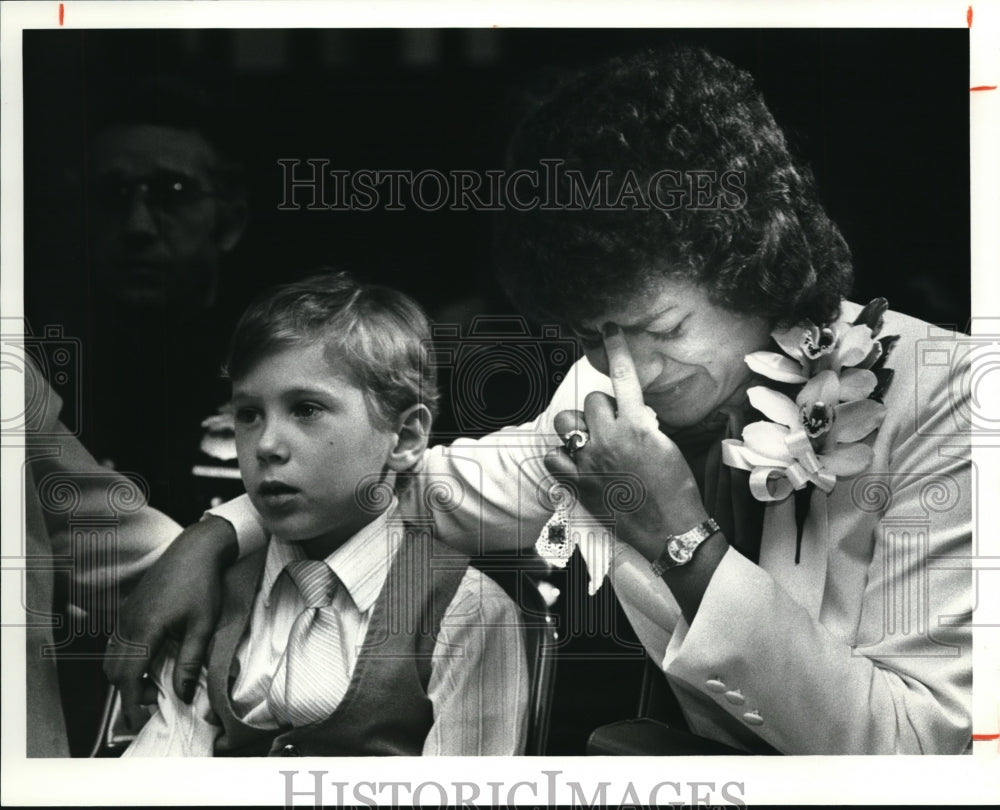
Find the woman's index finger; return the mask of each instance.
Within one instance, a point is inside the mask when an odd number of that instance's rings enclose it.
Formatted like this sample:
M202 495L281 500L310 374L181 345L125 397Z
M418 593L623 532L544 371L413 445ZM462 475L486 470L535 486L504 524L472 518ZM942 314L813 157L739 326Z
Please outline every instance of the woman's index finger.
M645 407L641 385L627 343L619 326L612 324L607 324L603 332L605 350L607 355L609 371L619 415L635 416L645 411Z

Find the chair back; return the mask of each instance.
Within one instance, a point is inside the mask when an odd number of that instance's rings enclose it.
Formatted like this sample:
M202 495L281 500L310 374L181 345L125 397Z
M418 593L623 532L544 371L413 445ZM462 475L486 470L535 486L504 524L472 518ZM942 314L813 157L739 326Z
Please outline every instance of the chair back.
M526 755L542 755L546 753L554 687L558 633L555 619L538 588L538 575L545 567L538 558L517 558L501 555L472 558L472 564L500 585L520 609L529 677L530 698Z

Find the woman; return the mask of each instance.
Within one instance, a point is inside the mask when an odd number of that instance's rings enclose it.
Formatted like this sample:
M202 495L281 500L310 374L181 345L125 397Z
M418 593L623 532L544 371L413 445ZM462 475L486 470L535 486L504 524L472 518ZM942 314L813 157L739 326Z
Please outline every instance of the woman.
M692 732L749 751L790 753L960 753L970 745L971 599L969 572L932 566L937 559L971 553L970 485L967 442L952 420L948 366L917 367L914 358L927 326L876 304L865 309L842 301L851 281L850 253L747 74L702 50L678 49L609 62L563 85L522 123L510 150L510 168L537 167L542 158L564 160L554 205L506 215L496 240L503 282L514 299L530 314L574 328L587 351L536 422L431 451L414 493L449 486L452 497L440 508L419 497L442 538L478 532L486 548L527 547L542 533L544 549L565 553L564 537L590 536L581 546L597 585L607 570L633 627L676 694ZM137 594L125 635L156 646L165 624L188 626L183 660L196 670L211 612L204 606L232 533L228 523L212 519L185 533ZM109 674L122 685L127 711L136 714L142 665L119 662ZM244 503L219 509L245 542L259 532ZM571 488L580 502L553 508L546 496L557 479Z

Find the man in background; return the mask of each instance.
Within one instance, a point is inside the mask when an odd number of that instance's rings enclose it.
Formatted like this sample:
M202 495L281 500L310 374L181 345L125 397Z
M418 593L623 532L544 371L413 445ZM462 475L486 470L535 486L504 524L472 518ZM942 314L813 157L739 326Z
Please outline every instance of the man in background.
M231 493L239 477L225 465L236 456L222 418L209 423L223 435L214 445L203 424L228 399L219 372L226 337L244 300L221 287L221 263L241 239L248 215L242 170L228 153L228 135L211 99L198 89L174 78L141 79L103 94L97 106L87 178L86 230L90 276L96 289L89 345L83 345L91 364L83 370L89 394L84 411L84 441L99 460L107 466L140 474L148 483L152 504L183 524L196 519L214 496Z
M213 100L198 87L175 76L156 75L97 84L79 122L84 164L81 208L45 212L45 222L29 221L28 228L49 224L57 234L60 217L79 219L85 250L83 262L31 263L27 279L38 305L28 311L37 334L54 326L81 347L79 390L59 390L59 379L46 380L33 368L31 388L45 392L44 431L32 439L31 466L26 471L26 533L29 557L37 562L27 574L27 605L40 619L27 644L29 756L85 755L90 750L107 686L99 664L114 617L117 598L159 553L181 525L197 519L215 498L241 493L228 417L217 412L229 395L219 373L227 336L252 289L237 294L223 283L222 263L241 239L248 216L243 169L234 158L227 124ZM103 560L93 535L74 534L73 521L98 515L116 525L113 559ZM59 510L45 483L64 479L83 493L79 509ZM118 486L135 490L138 500L108 514L106 493ZM60 394L74 398L65 409Z

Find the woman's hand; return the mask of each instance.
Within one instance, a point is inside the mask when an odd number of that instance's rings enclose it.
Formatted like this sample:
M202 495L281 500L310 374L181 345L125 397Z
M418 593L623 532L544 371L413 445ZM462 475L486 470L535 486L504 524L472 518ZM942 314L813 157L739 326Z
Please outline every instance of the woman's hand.
M214 630L221 603L222 589L221 579L224 568L235 559L237 548L235 531L229 522L221 518L210 516L183 531L139 583L122 607L119 617L119 636L123 641L145 647L145 655L135 658L132 650L116 655L116 646L109 645L104 664L105 675L120 689L124 715L132 730L138 730L148 716L141 706L155 701L155 689L147 695L145 676L152 660L170 632L181 639L180 649L173 675L173 688L180 699L188 704L193 697L208 643Z
M556 478L574 484L582 504L597 518L608 513L604 500L604 490L618 476L632 483L641 482L637 508L617 511L613 516L615 535L651 560L661 552L669 535L685 532L708 518L692 473L677 446L659 430L655 413L644 404L641 385L625 340L619 328L610 326L604 336L614 399L601 392L592 392L586 397L584 411L561 411L555 418L555 429L562 437L576 429L589 434L589 442L574 452L561 445L546 456L546 466Z
M586 397L584 411L561 411L555 418L555 429L562 437L576 429L590 435L585 444L572 452L562 445L546 455L545 465L555 478L573 483L583 506L597 518L606 514L604 490L616 477L638 479L642 484L637 507L619 510L612 516L615 535L652 562L663 552L668 536L690 530L708 518L693 476L678 447L660 431L655 414L644 403L641 386L627 345L618 327L606 328L604 340L615 399L596 391ZM714 572L729 547L725 537L718 532L701 545L690 563L667 571L664 578L688 623L692 622Z

